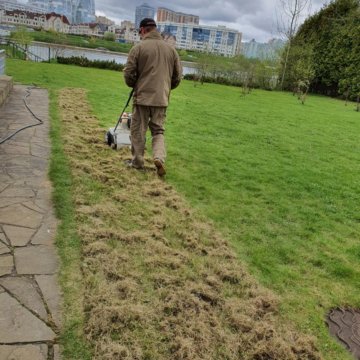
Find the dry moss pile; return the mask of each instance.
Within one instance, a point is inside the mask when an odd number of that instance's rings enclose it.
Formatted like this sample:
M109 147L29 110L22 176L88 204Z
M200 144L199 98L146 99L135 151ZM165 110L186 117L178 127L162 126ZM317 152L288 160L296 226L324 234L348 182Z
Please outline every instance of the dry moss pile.
M270 293L260 288L239 263L227 242L211 225L195 214L171 186L157 178L153 165L148 161L146 172L140 172L127 168L122 162L130 157L129 150L113 151L104 144L104 129L99 129L97 119L93 117L87 103L85 90L77 89L64 89L59 95L65 149L70 161L74 182L74 200L79 234L82 242L82 272L84 287L85 334L94 349L94 359L154 359L158 360L237 359L321 359L312 342L302 335L278 325L276 300Z

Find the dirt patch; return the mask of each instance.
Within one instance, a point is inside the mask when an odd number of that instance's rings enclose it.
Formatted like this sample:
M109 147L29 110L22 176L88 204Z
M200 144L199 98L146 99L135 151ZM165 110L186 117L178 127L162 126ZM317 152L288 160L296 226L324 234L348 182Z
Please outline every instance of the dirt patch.
M64 147L72 169L74 200L79 235L82 241L82 271L85 290L83 302L86 319L84 332L94 350L94 359L127 359L188 360L207 359L321 359L311 339L279 324L277 316L277 300L272 294L258 286L256 282L239 263L227 242L212 226L195 214L180 195L170 186L158 178L150 160L146 159L146 172L140 172L126 167L123 162L130 157L129 149L114 151L104 144L104 129L99 129L97 119L92 116L84 91L80 89L63 89L59 95L63 132Z

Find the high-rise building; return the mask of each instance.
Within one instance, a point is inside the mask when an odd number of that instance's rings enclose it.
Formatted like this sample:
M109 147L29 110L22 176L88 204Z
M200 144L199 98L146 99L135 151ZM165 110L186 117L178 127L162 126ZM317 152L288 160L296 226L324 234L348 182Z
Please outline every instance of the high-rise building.
M224 56L231 57L239 54L241 50L241 41L242 35L239 31L228 28L224 26L210 26L190 24L186 24L167 22L158 22L157 24L160 32L166 37L172 36L176 41L175 47L179 49L203 51L214 53Z
M242 53L245 57L250 58L257 58L263 60L267 60L274 59L278 58L281 50L285 46L285 42L279 39L272 39L265 43L258 43L253 39L249 42L244 42L242 45Z
M28 0L28 5L33 7L40 8L45 12L48 12L49 8L49 1L47 0Z
M143 4L137 7L136 6L135 17L135 27L138 28L142 19L146 18L150 18L154 19L155 11L155 9L146 3L143 3Z
M195 24L199 24L199 16L177 12L170 10L166 8L160 7L157 11L157 21L160 22L172 22L176 23Z
M27 11L37 13L45 13L49 10L47 6L45 8L36 4L32 4L28 3L27 4L21 3L15 0L1 0L0 3L0 10L12 11L15 10Z
M94 22L95 20L95 5L94 0L75 0L75 8L73 11L73 17L75 14L75 23L87 23ZM70 0L64 0L67 1L72 1Z
M40 9L44 12L53 12L58 14L65 15L70 22L74 24L79 23L90 23L95 21L95 4L94 0L28 0L28 6L35 8Z

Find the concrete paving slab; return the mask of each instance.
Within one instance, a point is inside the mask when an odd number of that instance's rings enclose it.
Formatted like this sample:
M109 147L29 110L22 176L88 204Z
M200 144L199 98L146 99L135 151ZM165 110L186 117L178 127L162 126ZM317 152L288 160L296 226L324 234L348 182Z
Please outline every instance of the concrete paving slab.
M24 186L27 188L33 188L33 190L40 188L43 181L44 180L40 177L31 176L29 177L25 177L18 179L17 177L13 183L13 185L18 187L20 186ZM33 201L33 200L34 199L30 200Z
M34 130L33 128L29 128L25 130L20 132L21 133L16 134L15 138L17 139L13 140L20 145L22 143L27 143L31 138L34 134ZM36 123L31 120L30 120L27 125ZM10 134L14 132L13 131L9 131Z
M40 145L34 144L32 144L31 147L31 155L37 157L48 159L50 154L50 150L48 147L44 147Z
M35 197L35 195L34 191L30 188L20 187L12 186L8 186L7 188L3 190L0 194L0 198L8 197L12 198L13 197L15 197L31 198Z
M9 205L20 204L29 200L28 198L0 198L0 208L3 208L9 206Z
M2 163L3 163L5 167L17 167L15 166L22 167L29 167L29 165L30 155L25 155L17 156L13 154L11 156L7 155L5 159L4 159Z
M44 214L45 212L45 210L36 205L34 201L26 201L28 202L23 202L22 205L30 209L31 210L35 211L39 213Z
M6 225L5 226L4 224L3 229L8 239L10 239L10 242L13 247L17 247L26 246L29 242L31 238L34 234L36 230L22 227Z
M24 248L15 248L14 252L16 272L20 275L27 275L31 274L38 275L46 275L55 274L58 268L58 261L55 247L51 246L39 245L41 246L28 246Z
M15 167L8 167L7 170L8 175L14 179L19 179L21 178L25 179L28 177L37 176L41 175L41 172L27 168L16 166L18 167L13 166Z
M51 199L50 194L48 197L38 198L34 199L34 203L39 207L44 210L49 209L49 204L51 204Z
M30 146L27 144L21 145L13 144L11 145L7 145L5 149L4 147L4 153L8 155L29 155L30 153Z
M12 255L3 255L1 256L0 257L0 276L9 275L11 274L14 268L14 264L13 257ZM1 301L0 303L1 305Z
M9 245L10 245L10 244L5 235L3 232L2 233L0 229L0 241L1 241L6 244Z
M6 183L10 183L14 180L12 178L5 173L1 171L0 172L0 183L4 184Z
M36 229L40 226L43 216L42 215L19 204L15 204L4 208L0 208L0 223L10 225L27 227L31 228Z
M33 237L31 241L32 245L49 245L54 244L56 236L56 234L57 226L58 222L54 214L51 212L44 217L43 223Z
M7 245L0 241L0 255L7 254L11 253L11 250Z
M0 344L7 344L0 346L0 359L25 360L60 360L60 352L55 333L61 321L60 304L61 295L54 275L58 268L58 258L54 244L57 222L53 209L51 199L52 187L47 177L50 153L48 110L48 92L43 89L32 89L27 101L29 105L44 122L44 124L20 132L0 147ZM16 129L36 122L24 105L23 99L28 87L16 85L9 99L1 109L0 138ZM44 342L52 342L49 348ZM32 245L31 240L40 245ZM32 341L32 345L23 345ZM54 323L48 321L50 316Z
M43 173L46 172L48 165L48 161L49 160L38 157L36 157L32 156L30 160L30 165L31 169L39 170Z
M54 360L61 360L61 354L59 345L54 345Z
M44 180L42 184L41 188L39 188L36 196L37 199L47 199L51 201L51 182L48 180Z
M0 345L0 359L3 360L47 360L48 349L47 345Z
M9 185L10 184L2 183L0 181L0 193L4 191Z
M40 177L37 177L33 176L25 179L25 185L30 186L35 190L41 188L43 181L44 180Z
M41 290L45 301L50 311L52 318L59 329L61 326L61 295L56 275L43 275L41 276L35 276L35 280L36 280Z
M39 342L52 341L56 338L56 334L43 322L26 309L17 301L8 294L3 292L0 296L0 301L1 305L0 310L0 343L7 344L22 343Z
M43 320L47 321L47 312L43 302L42 298L37 290L36 282L30 278L20 277L14 277L10 277L0 278L0 285L2 286L17 299L20 303L40 316Z

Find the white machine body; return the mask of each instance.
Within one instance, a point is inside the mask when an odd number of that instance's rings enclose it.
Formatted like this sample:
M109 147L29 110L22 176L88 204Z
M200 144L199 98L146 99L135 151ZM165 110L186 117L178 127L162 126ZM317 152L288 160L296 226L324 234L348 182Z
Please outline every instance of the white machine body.
M118 125L116 131L114 131L115 127L109 129L108 132L111 136L112 134L113 140L112 147L116 149L121 149L119 148L127 147L131 145L130 134L130 130L128 124L129 119L131 119L131 114L127 114L125 112L122 117L121 121ZM107 143L107 139L108 135L105 136L105 140Z

